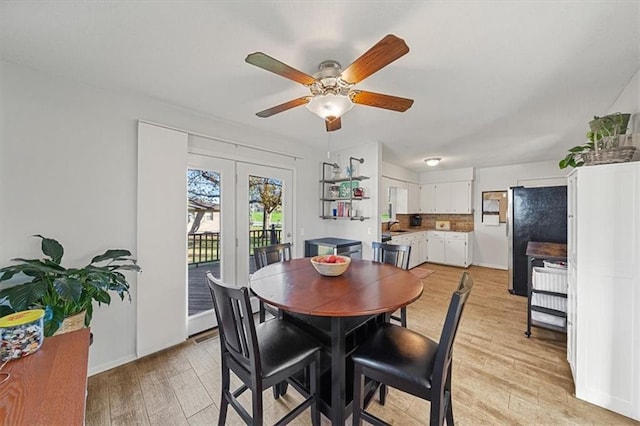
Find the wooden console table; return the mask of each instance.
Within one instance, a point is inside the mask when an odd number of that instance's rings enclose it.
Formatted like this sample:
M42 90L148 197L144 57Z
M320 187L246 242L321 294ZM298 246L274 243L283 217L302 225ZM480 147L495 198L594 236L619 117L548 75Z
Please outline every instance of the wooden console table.
M37 424L48 425L84 425L87 384L87 375L90 331L88 327L80 330L45 339L41 348L36 352L23 358L8 362L2 370L11 373L10 378L0 386L0 425L33 425Z

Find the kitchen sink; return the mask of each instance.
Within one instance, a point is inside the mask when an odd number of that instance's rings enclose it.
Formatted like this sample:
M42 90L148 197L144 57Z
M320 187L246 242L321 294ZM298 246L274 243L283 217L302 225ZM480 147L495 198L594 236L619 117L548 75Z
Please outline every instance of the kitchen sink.
M408 232L409 231L404 229L400 229L398 230L394 230L390 232L396 232L400 233L404 232Z

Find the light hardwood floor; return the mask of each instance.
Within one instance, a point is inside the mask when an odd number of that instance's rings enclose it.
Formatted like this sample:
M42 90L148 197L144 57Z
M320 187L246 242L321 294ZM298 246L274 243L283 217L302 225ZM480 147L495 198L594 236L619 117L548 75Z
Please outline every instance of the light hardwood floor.
M526 299L507 293L507 272L475 266L468 269L476 284L465 309L454 348L453 393L455 421L460 425L573 424L638 424L629 419L575 398L572 378L566 358L565 335L535 328L529 340L523 334L526 328ZM220 393L219 340L214 331L211 339L198 343L193 338L178 346L89 378L86 425L127 425L138 424L167 425L208 425L217 423ZM437 272L423 280L425 287L423 297L408 307L408 327L438 340L450 297L463 269L436 265L423 265ZM428 424L428 403L391 389L386 405L382 408L375 399L369 409L390 423L406 425ZM287 407L293 407L301 398L290 388L288 394L275 402L270 391L264 393L265 419L269 422L277 420ZM229 407L228 424L244 424ZM308 410L294 424L310 424ZM330 424L325 417L322 424ZM249 395L243 395L247 403Z

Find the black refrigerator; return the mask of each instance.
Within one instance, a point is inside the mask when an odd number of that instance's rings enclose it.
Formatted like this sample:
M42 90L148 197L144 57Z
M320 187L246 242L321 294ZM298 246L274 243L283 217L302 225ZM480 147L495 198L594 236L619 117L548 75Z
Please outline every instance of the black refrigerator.
M513 187L509 188L507 229L509 244L509 292L516 295L527 296L528 276L528 260L526 254L526 248L529 241L557 243L567 243L567 186L554 186L552 187Z

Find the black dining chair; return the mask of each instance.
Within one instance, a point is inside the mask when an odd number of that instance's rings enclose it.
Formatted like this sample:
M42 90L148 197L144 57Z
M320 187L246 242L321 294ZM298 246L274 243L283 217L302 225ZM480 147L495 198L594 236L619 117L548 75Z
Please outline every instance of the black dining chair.
M254 321L247 287L235 288L224 284L208 272L206 276L213 300L220 336L222 372L222 389L218 425L223 426L226 421L227 409L229 404L237 411L246 424L259 425L263 424L263 390L285 381L289 381L306 399L275 424L286 424L310 406L312 425L320 425L320 343L304 331L280 319L269 321L256 325ZM252 417L236 399L249 388L252 392ZM290 380L291 376L303 372L309 380L309 390ZM230 391L230 370L244 383L235 391Z
M381 263L391 264L402 269L408 270L411 251L411 246L407 245L403 245L389 244L377 242L372 242L373 256L373 261ZM400 310L400 317L393 314L389 317L392 320L398 321L403 327L407 327L407 308L403 306Z
M363 390L366 377L383 384L430 401L430 425L443 425L445 421L449 426L454 424L451 392L452 348L464 307L473 286L473 279L465 271L460 280L458 288L452 295L439 343L408 329L391 324L385 324L370 337L353 353L354 377L353 425L360 425L363 419L374 425L387 425L383 420L365 411Z
M254 259L256 267L256 271L270 264L291 260L291 243L283 243L281 244L277 244L254 248ZM275 317L280 316L277 308L265 304L261 300L259 303L259 322L261 323L265 321L266 317L266 312L268 312Z

